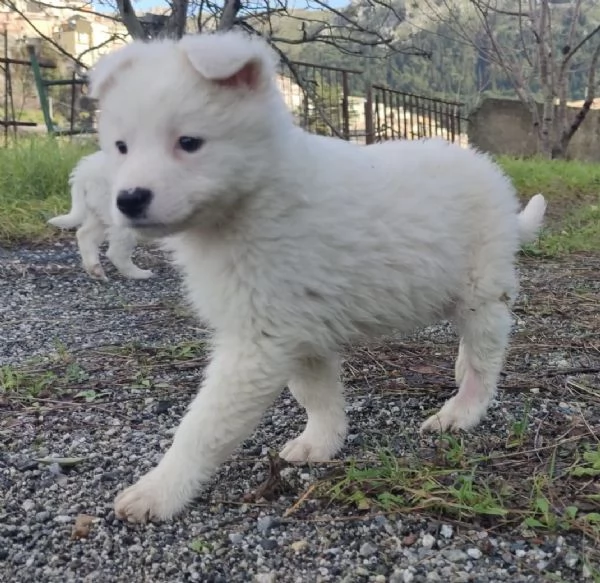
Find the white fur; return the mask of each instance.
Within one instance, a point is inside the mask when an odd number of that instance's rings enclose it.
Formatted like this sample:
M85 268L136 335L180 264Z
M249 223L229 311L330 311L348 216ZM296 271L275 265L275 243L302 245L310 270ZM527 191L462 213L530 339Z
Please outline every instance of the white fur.
M115 221L164 239L185 275L187 291L200 316L215 328L214 350L202 387L177 430L173 443L157 467L116 498L116 515L134 521L169 518L182 510L231 452L253 429L286 384L309 414L305 431L285 446L280 454L289 461L328 460L340 450L346 434L343 391L339 376L339 352L346 343L377 335L409 331L447 317L455 322L461 338L456 370L458 393L422 425L425 430L470 429L480 421L496 391L511 326L510 308L518 289L514 258L520 244L533 238L541 224L546 201L538 194L521 214L511 182L487 156L440 140L391 142L366 147L308 134L296 127L274 83L274 59L264 42L233 32L130 45L105 60L91 84L101 106L99 132L103 150L108 153L115 179L113 195L136 188L152 189L153 197L143 216L131 221L113 206ZM178 144L178 136L202 137L206 143L195 153L185 153ZM115 147L116 140L126 142L129 151L122 156Z
M69 181L71 192L72 206L69 213L49 219L48 223L63 229L71 229L79 227L76 234L78 245L84 268L91 277L105 281L107 277L100 263L99 254L100 246L107 237L109 241L107 257L124 277L135 279L147 279L153 276L152 271L141 269L134 264L131 257L137 243L135 231L123 225L114 224L111 211L111 187L108 177L107 157L104 152L98 151L81 159L70 174Z

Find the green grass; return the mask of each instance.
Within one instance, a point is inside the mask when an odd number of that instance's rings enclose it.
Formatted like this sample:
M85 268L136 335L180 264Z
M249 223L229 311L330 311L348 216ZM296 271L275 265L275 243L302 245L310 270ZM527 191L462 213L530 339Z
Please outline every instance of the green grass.
M80 157L96 150L93 140L44 137L21 138L9 147L0 149L0 217L0 243L35 242L59 236L62 232L46 225L47 219L69 209L68 175ZM499 162L513 180L523 200L538 192L543 192L549 202L547 227L540 241L528 248L531 253L554 256L581 251L593 251L600 248L600 165L577 162L556 161L550 162L538 159L519 159L500 157Z
M70 208L70 196L68 186L68 175L78 160L84 155L90 153L96 149L90 140L56 139L45 137L20 138L6 148L0 148L0 217L0 243L18 242L24 240L39 241L55 235L57 230L46 225L47 219Z
M548 200L546 228L538 243L529 247L529 251L539 254L555 256L578 252L600 251L600 164L596 164L572 161L549 161L537 159L519 159L503 157L498 161L513 181L523 201L541 191Z
M100 401L117 386L128 389L154 390L158 391L167 389L171 386L164 378L165 371L195 370L205 364L208 347L204 340L196 340L158 347L147 347L133 343L116 346L108 346L95 350L84 359L78 361L77 356L70 352L59 342L55 342L55 350L47 359L33 358L17 366L8 365L0 366L0 403L25 404L38 407L49 401L58 402L65 398L88 402ZM96 379L96 371L112 369L114 373L106 385Z
M576 532L600 544L600 497L590 485L600 476L600 443L580 443L575 452L566 454L565 446L574 444L560 441L553 445L541 448L522 447L507 453L501 450L484 453L474 451L463 443L462 439L444 434L439 440L438 449L433 459L424 459L415 454L399 459L385 449L379 450L379 460L366 462L351 462L321 482L313 496L353 508L354 512L417 513L470 524L474 522L517 529L523 532Z

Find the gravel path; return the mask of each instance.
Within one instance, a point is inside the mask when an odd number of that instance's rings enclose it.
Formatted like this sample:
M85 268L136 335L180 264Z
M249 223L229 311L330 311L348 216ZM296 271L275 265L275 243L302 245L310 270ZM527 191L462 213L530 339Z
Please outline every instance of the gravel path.
M280 468L270 474L268 448L276 449L302 428L304 416L286 391L190 510L172 523L133 527L116 520L111 506L115 494L157 463L198 384L204 362L202 326L191 317L181 298L178 279L157 250L139 249L137 264L157 271L161 277L143 283L124 280L109 269L109 284L92 282L82 273L75 245L70 240L42 247L0 250L0 379L4 388L0 393L0 581L15 582L136 582L140 581L273 582L496 582L592 581L599 562L592 540L580 532L542 533L492 519L453 520L433 513L364 511L303 494L340 464ZM539 454L511 478L524 479L540 461L539 453L550 442L593 444L600 434L600 315L600 258L582 257L568 264L523 260L523 293L516 309L516 330L499 399L482 426L463 440L472 451L506 451L511 426L528 418L526 444ZM418 424L450 394L456 339L448 326L438 326L410 338L352 349L345 368L352 433L340 458L373 458L383 445L399 456L415 454L423 457L440 450L435 437L417 437ZM260 487L271 474L281 491ZM61 463L38 460L56 456L76 459ZM597 488L590 479L583 486Z

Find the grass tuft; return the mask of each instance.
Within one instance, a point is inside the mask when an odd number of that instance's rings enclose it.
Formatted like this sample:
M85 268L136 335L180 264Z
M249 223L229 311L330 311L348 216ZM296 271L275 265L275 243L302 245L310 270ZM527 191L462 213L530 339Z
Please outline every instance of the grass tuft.
M97 148L93 138L61 139L40 136L31 138L22 138L5 149L0 149L0 214L3 218L0 228L0 243L37 242L61 236L61 231L45 224L48 218L67 211L70 205L68 175L79 159ZM542 192L549 201L547 228L537 244L528 246L525 251L535 255L556 256L577 252L587 252L600 248L600 165L588 163L500 157L498 161L511 178L524 201L537 192Z
M592 252L600 249L600 165L591 163L558 160L550 161L535 158L521 159L502 157L497 160L513 181L523 201L540 192L546 197L548 204L546 227L538 243L527 247L525 251L536 255L557 256L578 252Z
M365 512L419 513L466 523L478 522L495 527L503 526L516 528L523 532L532 531L577 532L600 544L600 497L594 484L600 473L600 443L588 444L582 439L573 457L572 450L577 440L566 439L544 448L532 448L524 443L515 451L482 454L467 448L462 440L450 435L441 435L433 460L415 456L397 458L387 450L381 450L377 462L350 462L321 483L315 496ZM539 462L533 470L528 468L534 455Z
M68 210L70 205L70 196L68 186L68 175L81 157L97 149L91 139L66 140L40 136L31 138L21 138L6 148L0 149L0 215L3 219L0 223L0 243L13 243L25 240L37 242L55 236L59 230L46 225L47 219Z

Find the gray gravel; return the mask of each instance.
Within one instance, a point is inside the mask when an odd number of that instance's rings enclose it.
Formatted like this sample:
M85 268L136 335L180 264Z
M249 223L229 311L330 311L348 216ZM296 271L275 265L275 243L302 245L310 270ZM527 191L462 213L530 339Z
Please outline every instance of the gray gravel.
M130 527L115 519L111 504L116 493L152 467L165 449L201 375L201 364L152 370L153 387L126 380L142 357L115 368L125 356L110 351L113 346L168 347L199 339L206 331L190 316L181 299L179 281L158 250L139 249L135 262L160 274L154 281L128 282L108 268L109 284L90 281L80 267L75 245L70 240L43 247L0 250L0 365L20 365L36 357L47 363L62 358L90 373L77 386L97 390L97 398L88 404L68 391L55 400L40 399L37 404L0 395L0 492L0 581L15 582L136 582L140 581L273 582L494 582L593 581L585 563L593 549L577 535L539 535L474 523L465 525L415 514L361 515L341 506L308 499L298 511L284 515L311 483L328 471L328 467L285 467L281 472L290 489L273 501L250 502L247 496L268 477L267 448L277 448L301 429L305 418L287 391L267 414L259 428L238 450L191 509L172 523ZM351 434L341 457L370 457L382 443L402 456L434 440L415 436L420 421L450 393L431 389L417 373L402 377L414 390L403 390L378 370L368 357L375 349L358 349L348 356L348 385ZM537 393L531 384L523 391L506 390L471 440L493 434L504 441L510 421L522 417L525 404L534 398L530 413L535 418L564 409L567 416L574 405L559 383ZM519 383L520 370L534 371L550 367L590 366L590 358L558 341L549 349L517 352L504 383ZM455 349L455 338L448 327L443 325L419 333L412 346L422 346L433 361L442 359L447 383L451 378L451 362L445 355ZM542 288L540 282L561 276L560 265L525 263L522 306ZM94 517L87 536L71 539L75 518L82 513ZM549 314L554 339L574 334L559 314ZM518 312L516 343L531 339L526 311ZM410 370L421 363L420 357L396 347L403 369ZM72 467L35 461L47 456L84 458ZM570 290L589 283L589 274L585 271L569 280ZM598 422L600 411L590 404L588 422ZM105 368L98 368L98 352L108 352Z

